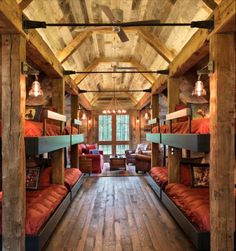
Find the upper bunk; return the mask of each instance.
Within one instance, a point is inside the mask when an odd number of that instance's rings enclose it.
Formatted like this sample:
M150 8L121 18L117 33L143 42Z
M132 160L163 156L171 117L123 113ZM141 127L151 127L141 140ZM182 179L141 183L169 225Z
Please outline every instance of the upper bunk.
M79 133L79 126L82 122L76 119L71 119L71 124L68 126L63 126L66 122L66 116L49 110L43 110L43 122L37 122L29 120L25 120L25 145L26 155L39 155L45 153L50 152L73 145L78 144L84 141L84 135ZM60 126L57 125L58 121L60 124Z
M191 108L187 108L171 113L167 114L164 121L169 121L169 125L160 125L160 119L156 118L149 121L149 125L152 125L152 133L146 134L146 139L151 142L158 143L174 147L181 148L189 150L196 152L210 152L210 133L209 120L208 118L198 119L192 119L192 113ZM187 118L183 121L175 122L173 124L173 120L181 118Z

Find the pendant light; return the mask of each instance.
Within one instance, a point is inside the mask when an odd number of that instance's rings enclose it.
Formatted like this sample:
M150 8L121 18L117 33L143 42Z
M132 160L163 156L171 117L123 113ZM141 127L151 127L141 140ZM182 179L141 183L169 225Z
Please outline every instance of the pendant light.
M29 96L34 97L43 96L44 94L39 81L38 82L38 77L39 76L35 75L35 81L32 83L31 88L29 92Z
M200 80L201 75L199 73L198 78L198 80L196 81L194 89L192 93L192 95L194 95L199 97L201 96L205 96L206 94L206 90L205 90L203 82Z

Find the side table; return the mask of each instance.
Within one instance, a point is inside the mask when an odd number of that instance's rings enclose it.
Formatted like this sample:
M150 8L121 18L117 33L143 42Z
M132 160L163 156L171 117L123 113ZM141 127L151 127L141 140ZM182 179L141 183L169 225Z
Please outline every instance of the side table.
M81 157L79 160L79 168L82 173L89 173L89 176L92 172L92 159L87 158L85 157Z

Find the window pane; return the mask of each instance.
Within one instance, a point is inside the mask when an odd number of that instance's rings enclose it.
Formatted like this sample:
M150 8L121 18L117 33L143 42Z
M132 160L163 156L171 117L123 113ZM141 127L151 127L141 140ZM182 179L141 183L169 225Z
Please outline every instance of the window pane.
M103 154L106 154L111 155L112 153L112 146L110 145L99 145L99 150L103 150Z
M129 115L116 115L116 140L119 141L129 141Z
M112 139L112 116L110 115L99 115L99 141L111 141Z
M129 149L129 145L116 145L116 154L125 154L125 150L128 150Z

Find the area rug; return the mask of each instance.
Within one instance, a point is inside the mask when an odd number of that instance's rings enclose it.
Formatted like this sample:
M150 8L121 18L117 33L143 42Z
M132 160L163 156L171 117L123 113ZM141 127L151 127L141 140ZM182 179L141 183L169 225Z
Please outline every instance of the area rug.
M144 173L140 173L142 172L136 173L135 170L135 166L131 166L127 165L126 171L125 169L112 170L111 172L110 168L109 163L104 163L103 172L101 173L95 174L91 174L92 177L96 176L99 177L117 177L134 176L140 176L147 175Z

